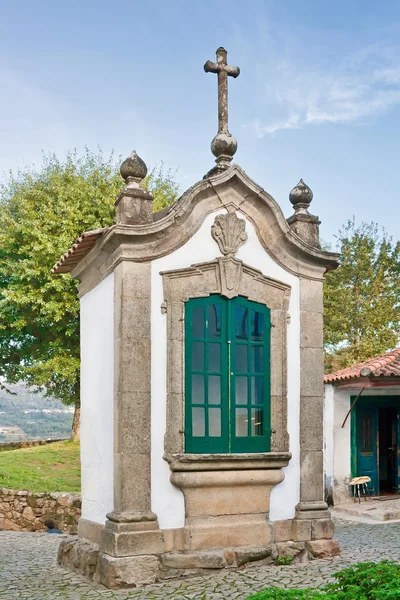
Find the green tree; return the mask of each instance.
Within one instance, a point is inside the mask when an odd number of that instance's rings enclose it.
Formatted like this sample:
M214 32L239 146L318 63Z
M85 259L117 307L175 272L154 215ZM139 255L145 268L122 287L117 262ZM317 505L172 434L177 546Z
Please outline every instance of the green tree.
M124 184L119 174L119 164L113 155L106 159L100 151L96 154L87 150L82 158L74 151L68 153L65 160L61 161L54 155L45 156L40 170L29 169L10 174L0 190L0 378L9 383L22 382L68 404L75 403L75 414L72 438L79 436L79 302L77 296L77 283L68 274L52 276L50 272L53 265L72 244L80 233L111 225L114 220L114 200ZM155 195L154 209L159 210L172 203L177 197L178 187L173 174L161 166L156 168L145 178L144 186Z
M326 367L328 371L346 367L390 350L398 344L400 332L400 242L396 242L374 223L362 223L358 227L353 217L339 232L337 239L341 265L338 269L327 274L324 289L324 327L326 358Z

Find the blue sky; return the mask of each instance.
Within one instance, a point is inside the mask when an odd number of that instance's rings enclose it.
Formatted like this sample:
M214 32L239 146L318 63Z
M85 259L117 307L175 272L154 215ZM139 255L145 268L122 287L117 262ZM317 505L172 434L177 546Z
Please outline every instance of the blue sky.
M397 0L338 0L329 3L318 0L231 1L197 0L113 0L70 0L66 2L43 0L1 1L0 12L0 172L41 162L42 149L62 156L67 148L100 147L107 153L113 149L124 157L134 148L150 167L163 160L167 167L177 168L182 191L199 179L215 164L209 146L217 127L217 76L203 73L204 61L215 58L215 49L222 44L228 51L228 62L241 68L240 78L229 80L229 127L240 145L234 160L278 201L287 217L292 213L287 194L301 176L315 193L311 211L320 216L322 237L330 241L341 225L354 214L358 220L377 221L396 237L400 237L398 188L400 148L400 4Z

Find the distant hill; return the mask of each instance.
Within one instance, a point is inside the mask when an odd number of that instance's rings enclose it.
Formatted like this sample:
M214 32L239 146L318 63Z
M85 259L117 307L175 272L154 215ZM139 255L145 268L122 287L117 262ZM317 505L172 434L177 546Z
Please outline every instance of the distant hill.
M5 391L0 389L0 442L24 441L29 440L66 438L70 437L73 415L73 407L65 406L57 400L44 398L43 395L34 393L20 386L10 385L9 388L17 395L12 395Z

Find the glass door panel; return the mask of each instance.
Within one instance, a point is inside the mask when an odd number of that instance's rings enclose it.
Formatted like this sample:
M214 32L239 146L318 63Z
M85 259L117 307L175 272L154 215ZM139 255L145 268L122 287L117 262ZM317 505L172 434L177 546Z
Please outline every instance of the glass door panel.
M231 338L231 349L230 396L232 419L232 425L230 444L232 452L264 452L270 449L269 409L270 400L269 391L269 374L270 366L269 362L270 316L269 311L266 307L246 300L242 298L233 299L228 309L228 320L230 324ZM268 411L268 420L266 417Z
M202 453L212 453L225 452L228 445L228 427L223 422L224 417L223 408L227 403L227 364L226 335L224 331L225 299L216 296L204 299L194 299L187 303L185 313L185 406L185 446L187 452Z
M267 307L239 298L228 300L219 296L211 296L207 298L190 300L186 305L185 313L185 447L187 452L200 453L263 452L269 451L270 427L269 419L270 407L269 374L270 366L270 312Z

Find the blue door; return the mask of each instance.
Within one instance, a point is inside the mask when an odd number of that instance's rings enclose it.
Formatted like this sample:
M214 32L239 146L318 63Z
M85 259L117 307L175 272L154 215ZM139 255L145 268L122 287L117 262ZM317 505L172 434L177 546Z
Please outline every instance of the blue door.
M397 407L396 415L396 419L395 423L392 428L392 443L393 457L392 480L392 489L400 495L400 451L399 447L400 435L400 409Z
M368 476L372 479L368 486L372 493L379 494L378 448L378 408L360 408L357 412L357 424L356 428L357 434L357 476Z

